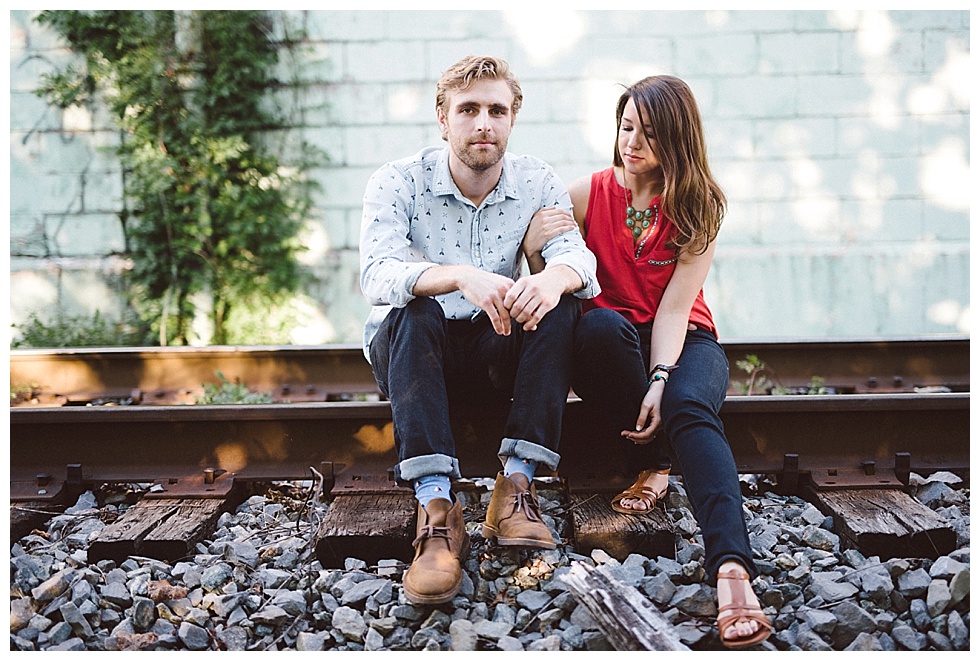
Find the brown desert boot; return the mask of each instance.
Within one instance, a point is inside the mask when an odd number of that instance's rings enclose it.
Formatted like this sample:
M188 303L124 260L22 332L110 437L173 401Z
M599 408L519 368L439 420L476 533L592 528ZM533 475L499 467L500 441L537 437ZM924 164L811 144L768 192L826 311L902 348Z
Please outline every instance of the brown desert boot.
M426 509L418 504L417 537L413 542L416 552L413 562L403 578L403 587L410 601L419 605L441 604L452 600L462 585L463 574L461 563L469 553L469 538L466 532L462 509L458 500L454 504L443 498L437 498L430 501Z
M535 487L524 474L516 473L510 477L505 477L501 471L497 476L491 499L487 510L486 521L482 527L482 537L489 539L495 539L498 544L506 546L525 546L543 549L555 549L556 545L549 530L541 518Z

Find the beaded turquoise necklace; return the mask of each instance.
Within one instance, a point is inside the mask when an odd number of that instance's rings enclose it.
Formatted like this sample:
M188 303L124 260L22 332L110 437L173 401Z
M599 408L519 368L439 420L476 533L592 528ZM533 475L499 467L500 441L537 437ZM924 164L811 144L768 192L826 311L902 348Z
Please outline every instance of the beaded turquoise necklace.
M641 211L632 207L632 197L630 189L626 186L626 225L631 231L635 242L642 234L647 233L635 248L635 258L638 259L646 242L653 233L659 222L660 213L659 206L651 202L650 208Z

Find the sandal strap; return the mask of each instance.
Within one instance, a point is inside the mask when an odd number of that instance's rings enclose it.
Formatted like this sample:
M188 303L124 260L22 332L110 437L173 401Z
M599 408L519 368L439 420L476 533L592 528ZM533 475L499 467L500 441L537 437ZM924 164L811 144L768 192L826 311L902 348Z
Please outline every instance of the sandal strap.
M717 574L717 579L721 579L741 581L750 581L751 579L750 575L745 570L733 569L725 572L719 571Z

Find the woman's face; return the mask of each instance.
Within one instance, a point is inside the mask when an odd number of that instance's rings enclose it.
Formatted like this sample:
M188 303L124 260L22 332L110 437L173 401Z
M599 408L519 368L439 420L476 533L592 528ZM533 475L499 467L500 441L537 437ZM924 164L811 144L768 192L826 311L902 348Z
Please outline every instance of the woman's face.
M618 141L618 149L626 170L632 174L639 175L646 174L660 168L660 164L654 152L654 144L652 129L649 123L643 124L633 99L631 97L625 105L619 128Z

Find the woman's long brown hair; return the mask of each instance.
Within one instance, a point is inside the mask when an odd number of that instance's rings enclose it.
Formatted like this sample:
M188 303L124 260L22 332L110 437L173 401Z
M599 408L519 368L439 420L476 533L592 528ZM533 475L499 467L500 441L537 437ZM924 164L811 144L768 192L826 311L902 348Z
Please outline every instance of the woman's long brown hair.
M723 191L714 179L708 166L701 116L693 93L684 81L674 76L661 75L648 77L629 86L618 101L616 114L617 138L613 160L614 166L621 167L623 163L618 147L618 133L626 103L632 97L643 124L652 127L653 141L651 147L664 173L663 212L673 221L678 233L673 241L678 253L686 249L700 255L717 236L727 204Z

